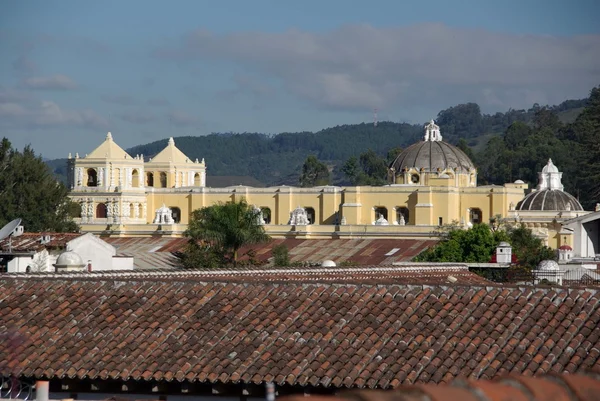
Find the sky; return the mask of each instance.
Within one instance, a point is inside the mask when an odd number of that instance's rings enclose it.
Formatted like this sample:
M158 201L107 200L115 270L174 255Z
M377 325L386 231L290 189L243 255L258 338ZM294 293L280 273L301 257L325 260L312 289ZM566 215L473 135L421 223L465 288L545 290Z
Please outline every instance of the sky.
M315 131L332 126L372 121L375 108L379 119L421 124L435 117L440 110L462 103L477 102L485 113L532 107L534 103L555 105L565 100L586 97L594 86L600 85L600 2L596 0L511 0L411 1L305 0L301 1L249 0L162 0L7 0L0 3L0 134L19 149L29 144L45 158L66 157L69 152L90 153L111 130L114 140L125 148L170 137L205 135L215 132L256 132L269 133Z

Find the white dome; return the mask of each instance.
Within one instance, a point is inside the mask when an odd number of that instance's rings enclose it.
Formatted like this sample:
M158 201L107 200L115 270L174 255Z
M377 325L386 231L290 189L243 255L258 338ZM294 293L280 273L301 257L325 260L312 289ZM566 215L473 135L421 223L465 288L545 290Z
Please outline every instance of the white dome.
M322 262L321 267L336 267L336 265L334 261L330 260L326 260Z
M65 251L59 255L56 262L53 266L60 268L83 268L85 265L81 257L76 252L72 251Z
M559 266L557 262L553 260L544 260L539 263L537 270L542 271L557 271L559 270Z
M554 165L551 159L549 159L546 166L544 166L542 170L542 174L549 173L559 173L559 172L558 168Z
M524 184L524 181L519 179L514 182L516 184Z

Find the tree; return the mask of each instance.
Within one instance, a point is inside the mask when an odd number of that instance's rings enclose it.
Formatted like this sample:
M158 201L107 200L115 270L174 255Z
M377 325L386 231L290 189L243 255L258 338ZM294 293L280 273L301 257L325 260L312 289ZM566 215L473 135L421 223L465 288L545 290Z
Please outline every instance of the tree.
M64 184L58 182L40 156L36 156L33 150L28 146L21 152L12 148L10 141L4 137L0 145L0 227L15 218L21 218L23 226L29 231L38 231L71 232L79 230L72 218L78 206L68 198L68 190Z
M302 187L311 187L321 185L328 185L330 181L330 173L328 167L323 163L318 160L316 156L310 154L305 161L302 168L302 173L299 180Z
M509 241L512 247L512 253L516 256L519 266L529 269L535 269L542 260L552 260L556 259L555 251L543 244L542 240L534 236L532 230L522 225L508 229Z
M346 161L341 170L353 185L381 185L385 184L385 179L387 172L387 164L386 160L379 156L371 149L363 153L357 159L354 155Z
M280 267L285 267L290 265L289 255L289 251L286 245L282 243L282 244L275 245L272 249L272 253L274 261L274 265Z
M237 202L220 203L193 211L185 234L190 240L190 244L186 250L186 256L182 257L184 265L188 259L187 267L191 267L189 261L200 261L203 266L214 267L216 259L224 263L230 263L237 264L238 254L239 249L244 246L266 242L270 240L259 220L260 211L255 209L243 199Z

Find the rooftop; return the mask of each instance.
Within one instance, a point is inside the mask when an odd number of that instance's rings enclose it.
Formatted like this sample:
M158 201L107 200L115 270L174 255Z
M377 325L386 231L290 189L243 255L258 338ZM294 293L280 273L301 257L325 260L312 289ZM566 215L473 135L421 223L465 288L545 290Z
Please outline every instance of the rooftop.
M190 281L187 277L158 280L82 279L76 278L22 279L0 278L0 332L11 333L13 342L0 342L0 375L15 374L20 377L176 381L229 384L274 382L279 385L337 388L396 388L403 384L448 382L457 377L487 379L511 373L533 376L550 372L573 373L600 367L600 291L594 289L442 285L286 283Z

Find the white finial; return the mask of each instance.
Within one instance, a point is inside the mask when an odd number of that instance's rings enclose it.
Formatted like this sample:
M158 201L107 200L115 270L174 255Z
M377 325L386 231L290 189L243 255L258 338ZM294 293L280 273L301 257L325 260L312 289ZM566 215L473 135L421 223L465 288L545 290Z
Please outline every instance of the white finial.
M77 159L79 159L79 155L77 152L75 155L76 160Z
M206 163L205 162L205 160L203 157L201 163L202 164Z
M72 159L72 155L71 152L69 152L68 157L68 159Z
M427 141L440 141L442 140L442 136L440 131L439 126L436 125L433 119L425 126L425 131L424 140Z
M168 141L168 145L173 146L175 143L173 137L170 137Z
M111 140L113 139L112 136L111 132L108 132L106 138L106 140Z

